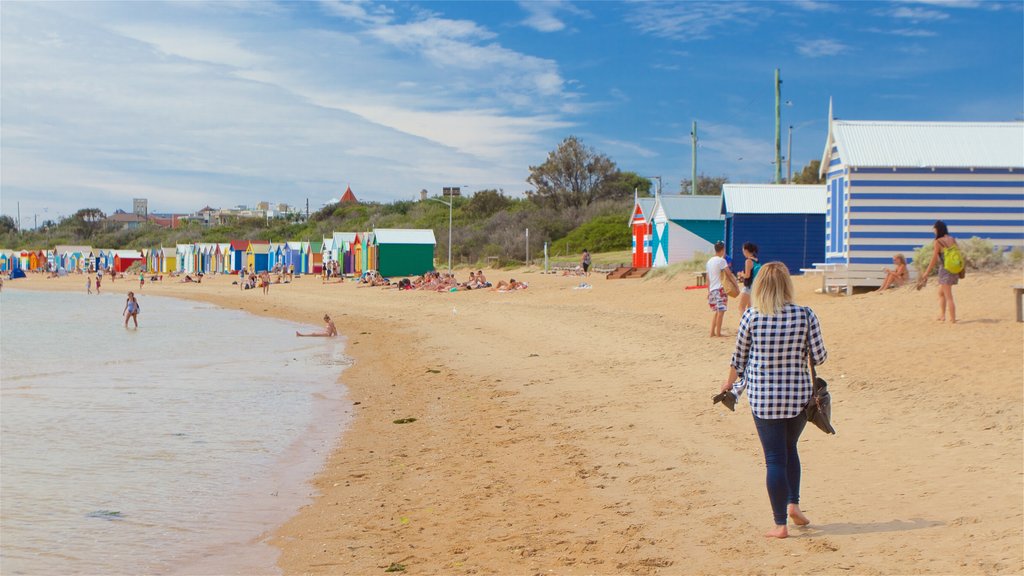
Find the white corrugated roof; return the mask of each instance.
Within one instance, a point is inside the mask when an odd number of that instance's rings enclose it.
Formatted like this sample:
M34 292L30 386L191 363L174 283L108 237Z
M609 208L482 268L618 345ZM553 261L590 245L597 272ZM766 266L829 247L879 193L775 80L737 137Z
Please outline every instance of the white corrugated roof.
M660 195L659 200L668 220L723 220L724 218L721 212L721 205L722 199L721 195Z
M357 233L353 232L333 232L333 239L336 246L340 242L344 242L351 243L355 241Z
M723 185L723 196L724 212L732 214L825 214L827 207L827 195L825 185L775 184L727 184Z
M374 232L377 244L425 244L436 245L434 233L432 229L375 229Z
M832 120L831 132L840 157L848 167L900 167L915 168L940 167L963 168L1012 168L1024 167L1024 122L913 122L891 121L852 121ZM830 144L825 155L830 156Z

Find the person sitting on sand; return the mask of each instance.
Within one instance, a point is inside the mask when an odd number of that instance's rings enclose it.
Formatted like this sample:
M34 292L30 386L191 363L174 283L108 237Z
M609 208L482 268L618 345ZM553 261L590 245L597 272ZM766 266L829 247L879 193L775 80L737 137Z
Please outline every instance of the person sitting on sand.
M182 279L178 282L185 283L189 283L193 282L193 281L192 277L188 274L186 274L183 279Z
M893 263L896 269L892 270L886 268L882 270L886 275L884 282L876 292L882 292L889 288L899 287L906 283L909 279L909 272L907 266L906 260L903 254L896 254L893 258Z
M336 327L329 315L325 314L323 318L325 322L325 330L322 332L318 332L303 334L297 331L296 334L297 337L335 337L338 333Z

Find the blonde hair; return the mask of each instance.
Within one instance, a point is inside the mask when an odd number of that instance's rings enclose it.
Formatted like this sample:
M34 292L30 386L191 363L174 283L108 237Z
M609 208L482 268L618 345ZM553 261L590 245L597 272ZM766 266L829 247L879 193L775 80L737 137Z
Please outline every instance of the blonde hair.
M752 306L763 314L772 315L780 313L786 304L794 303L794 289L788 268L781 262L769 262L761 266L752 287Z
M905 256L901 253L899 253L894 256L894 258L902 264L906 265L906 260Z

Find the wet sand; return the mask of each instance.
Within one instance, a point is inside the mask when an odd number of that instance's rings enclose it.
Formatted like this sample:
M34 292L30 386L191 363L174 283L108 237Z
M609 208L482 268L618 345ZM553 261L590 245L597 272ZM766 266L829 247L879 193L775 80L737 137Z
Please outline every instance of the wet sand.
M960 323L937 323L936 285L843 297L815 294L816 278L796 278L798 303L812 306L820 317L830 357L819 373L832 385L836 437L808 428L802 440L802 507L813 523L782 542L761 537L771 523L760 448L745 399L733 414L710 402L726 375L733 338L709 339L705 290L684 291L692 274L665 281L587 279L593 289L573 289L582 279L517 270L512 276L531 285L523 292L414 293L332 284L308 276L269 291L240 291L230 277L207 278L201 285L148 281L139 299L154 294L205 300L222 306L319 325L324 311L332 314L355 362L342 376L356 408L355 420L313 485L316 498L272 537L286 574L367 574L401 563L408 574L716 574L720 573L937 574L999 574L1024 572L1024 324L1015 323L1011 285L1022 283L1021 273L971 274L954 289ZM6 284L47 289L84 289L80 277L52 280L31 277ZM103 282L103 292L137 289L138 281ZM733 337L739 316L732 301L723 332ZM490 271L490 280L507 279L510 273Z

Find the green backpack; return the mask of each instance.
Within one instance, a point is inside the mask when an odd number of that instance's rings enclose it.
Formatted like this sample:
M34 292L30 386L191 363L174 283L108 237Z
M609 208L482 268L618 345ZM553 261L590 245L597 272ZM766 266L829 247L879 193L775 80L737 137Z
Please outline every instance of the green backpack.
M954 244L944 249L943 264L945 270L952 274L960 274L964 269L965 265L963 256L957 245Z

